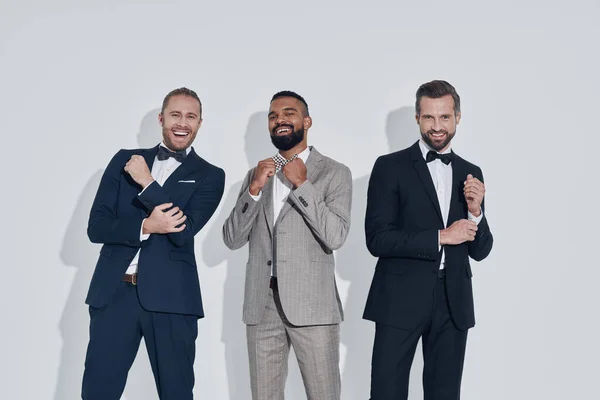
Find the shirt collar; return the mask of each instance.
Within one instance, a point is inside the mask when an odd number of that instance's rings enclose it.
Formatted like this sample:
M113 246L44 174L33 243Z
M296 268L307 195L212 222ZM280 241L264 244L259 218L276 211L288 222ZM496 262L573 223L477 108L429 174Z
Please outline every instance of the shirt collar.
M306 146L308 147L300 153L298 154L298 158L299 158L306 164L308 158L310 154L310 147Z

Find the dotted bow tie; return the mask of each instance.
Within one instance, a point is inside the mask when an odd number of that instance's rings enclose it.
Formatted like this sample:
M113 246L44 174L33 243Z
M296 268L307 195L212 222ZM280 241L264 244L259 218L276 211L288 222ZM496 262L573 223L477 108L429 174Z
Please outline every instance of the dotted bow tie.
M275 163L276 168L276 172L280 171L283 167L295 159L298 158L298 154L294 154L291 158L286 160L284 157L279 154L274 155L272 158Z

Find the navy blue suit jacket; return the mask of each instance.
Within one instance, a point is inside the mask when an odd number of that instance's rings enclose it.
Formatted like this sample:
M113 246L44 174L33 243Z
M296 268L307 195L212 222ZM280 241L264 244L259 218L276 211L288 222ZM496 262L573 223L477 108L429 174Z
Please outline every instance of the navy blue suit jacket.
M142 155L151 169L159 146L149 149L121 150L113 157L102 177L91 211L87 231L91 242L103 244L90 286L86 301L90 306L101 308L107 305L136 253L140 250L138 269L138 296L143 307L149 311L196 315L200 318L204 316L194 250L194 237L213 215L223 195L225 176L224 171L202 159L192 149L183 162L166 181L162 187L156 182L151 183L140 196L142 189L124 170L125 163L135 154ZM144 242L139 241L142 220L150 214L154 207L164 203L171 203L180 208L187 217L185 229L181 232L165 234L153 234Z
M433 293L442 253L438 249L438 231L444 228L442 215L432 178L417 142L407 149L379 157L374 166L369 183L365 227L367 246L372 255L379 257L369 293L363 317L369 320L403 329L412 329L422 322L432 308L434 298ZM475 325L472 286L472 274L469 258L479 261L487 257L493 246L493 237L484 213L474 241L452 246L444 245L447 294L451 316L458 329L465 330ZM452 164L453 184L447 226L460 219L466 219L468 211L463 189L467 175L471 174L483 182L483 176L480 168L464 160L454 153Z

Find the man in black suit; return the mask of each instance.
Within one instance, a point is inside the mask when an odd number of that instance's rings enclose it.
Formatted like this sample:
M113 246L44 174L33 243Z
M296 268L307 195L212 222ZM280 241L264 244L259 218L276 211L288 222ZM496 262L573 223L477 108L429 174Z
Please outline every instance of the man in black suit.
M445 81L433 81L421 85L416 94L416 121L420 127L421 139L409 148L379 157L374 165L369 184L365 227L367 248L378 259L363 318L377 322L372 359L371 400L407 400L410 369L418 341L422 336L424 363L423 380L425 400L455 400L460 398L460 389L468 329L475 325L469 257L480 262L491 252L493 238L484 213L484 187L481 169L461 158L451 150L451 142L461 117L459 97L454 87Z

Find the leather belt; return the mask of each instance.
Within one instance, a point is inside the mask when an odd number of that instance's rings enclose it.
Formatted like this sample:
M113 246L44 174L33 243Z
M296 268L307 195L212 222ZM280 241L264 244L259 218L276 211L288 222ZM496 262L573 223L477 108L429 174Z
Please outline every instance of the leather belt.
M123 282L125 282L129 283L133 285L137 285L137 273L133 273L135 274L125 274L122 279Z

